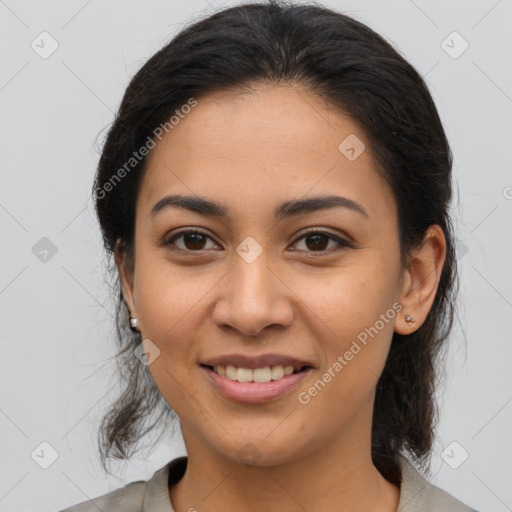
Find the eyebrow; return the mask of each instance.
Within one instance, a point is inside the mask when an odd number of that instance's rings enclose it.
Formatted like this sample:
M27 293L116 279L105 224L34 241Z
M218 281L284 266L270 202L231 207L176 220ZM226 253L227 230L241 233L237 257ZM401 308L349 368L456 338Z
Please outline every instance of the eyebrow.
M368 219L369 215L361 204L351 199L345 197L333 195L324 195L302 199L286 201L276 206L273 212L274 218L278 221L285 218L307 213L328 209L337 208L345 208L353 211ZM151 210L150 214L150 218L154 218L157 214L170 207L177 207L204 215L226 219L229 217L229 210L224 204L198 196L166 195L155 204Z

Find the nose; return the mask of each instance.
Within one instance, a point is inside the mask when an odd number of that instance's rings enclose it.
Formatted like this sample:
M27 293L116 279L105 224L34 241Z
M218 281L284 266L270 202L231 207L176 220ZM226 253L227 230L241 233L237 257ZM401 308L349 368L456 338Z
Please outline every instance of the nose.
M218 326L223 328L230 327L247 336L258 336L265 329L270 326L288 327L294 318L293 293L279 274L278 266L269 261L264 251L256 260L250 263L237 255L235 256L232 269L219 286L219 296L213 311L213 319Z

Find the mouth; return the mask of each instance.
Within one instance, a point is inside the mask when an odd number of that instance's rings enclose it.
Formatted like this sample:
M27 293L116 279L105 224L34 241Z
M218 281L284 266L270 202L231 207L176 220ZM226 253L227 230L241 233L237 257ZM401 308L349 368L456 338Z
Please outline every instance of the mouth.
M220 394L231 401L247 404L258 404L274 401L289 394L299 386L314 368L310 365L286 365L261 366L257 368L250 368L236 367L232 365L217 365L199 364L200 368L207 379Z
M230 380L241 382L257 382L262 383L276 380L314 368L313 364L309 361L285 354L271 353L266 353L257 355L253 355L238 353L232 353L214 357L200 361L200 366L208 369L212 372L218 375L223 376Z
M261 366L257 368L249 368L239 367L232 365L211 365L201 364L200 366L207 369L216 374L222 376L231 381L243 382L264 383L279 380L291 375L303 373L314 368L310 365L271 365Z

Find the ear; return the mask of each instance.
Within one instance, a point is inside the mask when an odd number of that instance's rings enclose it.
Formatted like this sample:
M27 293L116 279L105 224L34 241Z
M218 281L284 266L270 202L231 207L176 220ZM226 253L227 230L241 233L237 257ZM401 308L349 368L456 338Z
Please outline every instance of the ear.
M404 275L400 302L403 308L401 315L396 317L395 330L398 334L409 334L417 329L423 324L434 301L446 256L446 242L444 234L440 226L436 224L429 227L424 237L422 245L411 254ZM414 318L415 322L405 322L405 315L410 315Z
M126 252L122 250L120 238L118 239L115 246L114 255L115 262L119 273L119 276L124 298L129 308L132 317L138 317L133 296L133 285L134 277L127 260Z

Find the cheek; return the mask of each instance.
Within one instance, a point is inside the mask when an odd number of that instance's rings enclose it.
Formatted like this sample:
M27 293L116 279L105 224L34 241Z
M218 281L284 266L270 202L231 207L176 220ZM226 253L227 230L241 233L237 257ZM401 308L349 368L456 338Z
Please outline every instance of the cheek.
M377 262L373 265L367 260L361 269L347 268L323 282L310 280L299 287L297 294L305 305L302 318L309 318L317 331L315 335L318 339L323 358L318 390L322 390L323 399L341 399L351 401L372 392L384 366L393 335L395 319L401 306L396 300L396 291L393 284L394 274L392 269L388 269L386 273Z
M355 339L359 334L379 321L377 329L389 332L389 325L396 314L392 306L397 296L397 290L395 284L395 269L382 267L378 262L373 263L367 258L356 265L349 265L332 273L326 278L306 278L296 279L293 285L293 290L302 305L302 312L305 318L317 319L319 325L323 325L325 330L335 347L342 348L339 344L343 340ZM380 320L384 314L385 326Z
M203 306L208 299L208 294L219 281L219 276L206 268L195 266L186 267L173 265L161 257L153 259L139 259L135 277L135 299L138 312L142 320L142 326L145 337L153 337L163 342L167 339L174 338L186 338L188 334L193 335L197 316L202 314Z

